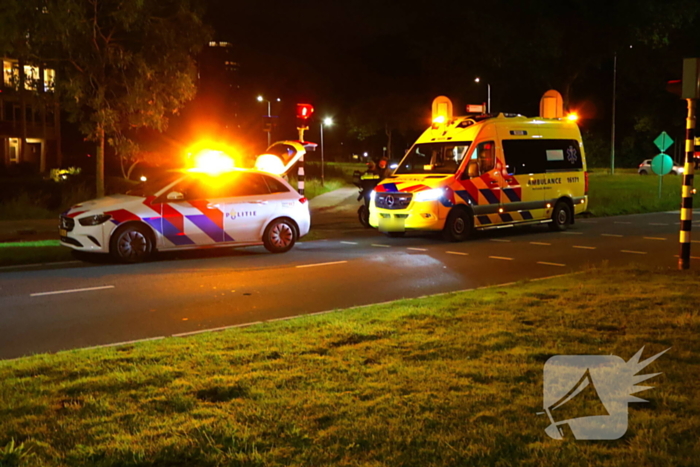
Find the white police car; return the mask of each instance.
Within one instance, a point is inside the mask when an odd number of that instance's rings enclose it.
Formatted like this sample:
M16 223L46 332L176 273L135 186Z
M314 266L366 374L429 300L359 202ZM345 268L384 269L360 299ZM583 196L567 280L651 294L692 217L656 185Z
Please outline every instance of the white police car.
M110 196L78 204L60 216L59 232L61 244L78 251L111 254L115 259L125 262L137 262L145 260L155 251L263 244L269 252L280 253L290 250L298 239L308 233L310 226L310 216L307 199L298 194L282 177L254 170L232 170L216 174L188 171L168 174L163 180L146 182L126 195Z

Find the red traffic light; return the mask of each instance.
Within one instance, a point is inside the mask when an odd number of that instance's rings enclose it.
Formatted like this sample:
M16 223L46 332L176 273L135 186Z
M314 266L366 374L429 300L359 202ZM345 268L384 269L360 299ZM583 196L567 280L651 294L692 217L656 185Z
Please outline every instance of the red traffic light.
M305 104L299 103L297 105L297 118L301 119L302 120L308 120L311 116L313 114L314 110L313 106L309 104Z

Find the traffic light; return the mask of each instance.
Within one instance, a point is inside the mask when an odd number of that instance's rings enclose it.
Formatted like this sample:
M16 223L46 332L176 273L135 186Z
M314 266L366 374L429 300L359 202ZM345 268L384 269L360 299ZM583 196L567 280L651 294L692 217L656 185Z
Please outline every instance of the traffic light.
M688 58L683 60L683 71L682 80L673 80L668 82L666 89L670 92L679 96L683 99L696 99L700 98L700 58Z
M308 119L313 115L314 109L312 105L308 104L298 103L297 106L297 118L305 124Z

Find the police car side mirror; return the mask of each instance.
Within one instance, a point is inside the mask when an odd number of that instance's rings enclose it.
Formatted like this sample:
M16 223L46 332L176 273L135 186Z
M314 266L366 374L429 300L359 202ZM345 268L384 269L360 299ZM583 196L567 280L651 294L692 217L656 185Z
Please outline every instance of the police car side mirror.
M184 200L184 195L180 192L174 191L167 194L167 200L174 201Z

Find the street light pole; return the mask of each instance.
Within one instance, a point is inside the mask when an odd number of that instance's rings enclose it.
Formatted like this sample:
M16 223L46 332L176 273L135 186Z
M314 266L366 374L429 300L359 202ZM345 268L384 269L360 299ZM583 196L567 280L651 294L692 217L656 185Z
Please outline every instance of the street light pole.
M614 175L615 171L615 134L616 130L615 126L616 114L616 80L617 58L617 54L615 51L614 57L613 80L612 108L612 117L611 140L611 175Z
M266 102L267 104L267 114L268 122L270 125L270 131L267 132L267 142L268 148L271 144L271 133L272 129L271 114L271 101L266 99L264 99L262 95L258 95L257 100L260 102ZM282 100L278 97L275 101L279 102Z
M491 88L490 83L487 83L487 106L486 113L490 114L491 110ZM480 83L480 78L476 77L474 81L477 83Z
M320 124L320 133L321 155L321 185L323 188L325 180L324 161L324 137L323 135L324 125L330 126L333 122L332 119L327 117Z
M491 112L491 88L490 83L487 83L487 113L490 114Z

